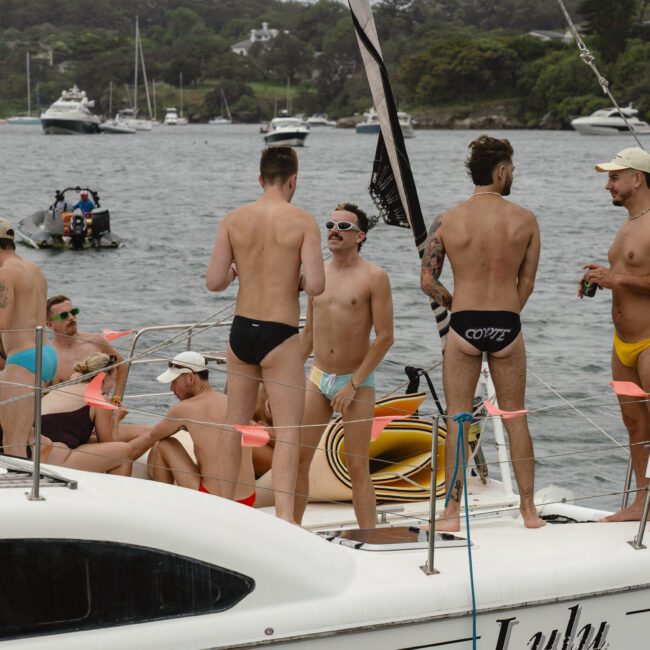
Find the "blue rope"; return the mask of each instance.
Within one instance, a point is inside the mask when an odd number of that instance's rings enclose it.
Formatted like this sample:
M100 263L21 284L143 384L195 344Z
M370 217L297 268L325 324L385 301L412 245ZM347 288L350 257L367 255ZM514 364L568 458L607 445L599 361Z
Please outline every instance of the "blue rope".
M463 477L467 477L464 438L464 422L473 423L473 413L465 412L461 412L453 416L453 420L458 423L459 428L458 432L456 448L456 462L452 479L448 493L445 502L445 508L450 498L456 479L459 467L459 456L462 460ZM470 527L467 486L464 484L464 497L468 555L469 568L472 603L473 650L476 650L477 634L477 625L476 602L474 582L473 567L471 544ZM464 479L463 483L467 483Z

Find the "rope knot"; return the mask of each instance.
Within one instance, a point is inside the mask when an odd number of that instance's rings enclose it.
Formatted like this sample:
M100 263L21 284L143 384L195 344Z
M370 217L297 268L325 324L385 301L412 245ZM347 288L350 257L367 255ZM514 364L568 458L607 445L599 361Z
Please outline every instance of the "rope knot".
M468 422L471 423L473 422L473 417L472 413L468 412L460 412L453 416L453 420L458 423Z

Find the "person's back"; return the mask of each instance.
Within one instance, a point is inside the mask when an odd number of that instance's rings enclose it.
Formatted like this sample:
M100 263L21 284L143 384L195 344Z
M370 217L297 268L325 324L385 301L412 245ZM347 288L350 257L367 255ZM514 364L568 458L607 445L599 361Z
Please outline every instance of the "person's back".
M257 202L242 207L230 214L226 221L240 285L237 300L236 313L245 317L297 325L299 317L298 287L300 272L302 247L313 223L313 217L303 210L275 197L262 196Z
M454 486L450 484L457 452L458 425L454 418L472 413L474 393L486 353L500 408L511 411L521 411L524 407L526 364L520 314L533 290L540 251L539 229L533 213L507 201L513 179L513 149L508 141L482 136L472 142L466 167L476 188L468 200L437 217L432 226L422 261L421 288L430 298L452 310L443 365L443 379L447 408L446 466L447 502L443 516L435 523L438 530L456 531L460 529L460 502L464 482L460 475ZM525 416L504 421L509 437L511 458L520 496L520 510L526 527L535 528L543 525L534 506L534 468L533 447ZM449 256L454 276L453 296L439 281L445 256Z
M454 279L454 311L469 309L479 310L497 309L520 312L521 307L517 289L520 269L536 230L535 219L531 212L498 196L476 192L471 198L449 210L443 216L439 234L452 267Z
M34 346L35 336L34 331L37 326L45 327L45 318L47 294L47 282L41 270L32 262L13 255L3 263L0 271L5 293L10 290L12 294L13 306L7 326L7 331L2 333L3 344L6 352L9 355ZM9 331L11 330L30 330L28 331Z
M249 423L254 413L260 381L264 382L273 414L277 442L273 456L273 483L277 516L292 523L298 460L298 431L304 408L304 369L298 336L299 304L298 295L301 288L311 297L324 291L325 277L318 225L312 214L290 205L297 185L298 162L295 151L289 147L273 147L264 150L261 157L259 181L264 193L258 201L229 213L220 226L206 276L206 287L213 291L223 291L239 274L239 288L235 316L232 323L227 354L228 380L228 407L225 423L236 425ZM234 429L219 433L218 472L221 497L232 498L242 455L239 432Z

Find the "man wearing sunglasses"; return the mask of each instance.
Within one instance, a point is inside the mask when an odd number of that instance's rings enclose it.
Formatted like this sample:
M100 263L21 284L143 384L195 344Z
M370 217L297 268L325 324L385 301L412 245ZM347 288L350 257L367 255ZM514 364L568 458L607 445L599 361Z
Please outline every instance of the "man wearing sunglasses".
M33 263L18 256L15 251L15 234L11 224L6 219L0 218L0 330L2 345L6 355L6 363L0 387L0 402L14 398L21 398L16 401L4 404L0 408L0 424L3 434L4 451L8 454L23 457L28 454L27 446L31 441L34 419L34 390L36 366L35 327L45 325L45 302L47 294L47 282L41 270ZM51 381L56 369L56 355L51 345L43 345L41 380L45 383Z
M52 384L58 384L70 379L75 364L93 353L101 352L115 358L118 364L125 359L101 334L78 330L77 317L81 312L80 308L74 305L69 297L64 295L57 295L47 299L46 312L46 325L55 334L52 343L58 359L57 369ZM134 457L139 457L149 448L148 437L149 427L121 422L119 428L120 441L128 442L134 450ZM121 405L127 377L127 364L119 364L116 369L116 377L114 393L112 399L113 403Z
M209 372L206 360L199 352L186 351L178 354L169 362L166 371L157 377L158 382L168 385L179 401L170 408L164 419L154 426L150 433L150 442L153 446L148 459L148 469L152 479L170 484L174 484L214 495L220 495L220 482L218 478L218 430L215 426L225 421L228 398L223 394L213 389L209 382ZM253 506L256 500L254 472L251 447L242 449L241 460L233 487L235 500L244 505ZM181 429L187 429L193 442L194 461L179 439L171 437ZM234 435L229 431L224 435Z
M300 439L300 456L295 513L297 522L301 522L308 498L310 465L322 434L333 412L341 412L344 423L346 463L351 479L354 510L361 528L374 528L376 517L376 500L369 469L369 449L375 398L374 371L393 343L393 309L390 283L386 271L363 259L359 252L369 229L369 219L355 204L343 203L338 205L331 219L325 223L331 259L325 263L326 287L322 295L309 298L306 325L300 337L305 360L313 349L314 359L307 387L304 419ZM374 342L370 338L372 329L376 332Z
M228 408L226 422L230 424L248 424L254 414L260 380L264 381L276 427L276 443L272 464L272 475L276 516L294 524L294 496L298 467L298 432L304 409L304 370L298 335L300 287L309 295L318 295L323 291L325 282L319 228L312 214L290 204L296 189L298 166L296 152L289 147L271 147L262 152L259 181L264 193L257 201L234 210L224 217L219 229L206 276L206 287L212 291L224 291L237 276L239 287L227 355L228 381ZM219 475L222 479L221 496L232 498L242 452L239 437L223 431L219 436Z

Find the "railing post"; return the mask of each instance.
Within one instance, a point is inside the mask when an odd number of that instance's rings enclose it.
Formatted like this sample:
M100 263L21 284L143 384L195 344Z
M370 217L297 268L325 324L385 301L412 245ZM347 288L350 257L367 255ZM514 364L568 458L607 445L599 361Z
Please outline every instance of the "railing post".
M39 495L40 481L41 439L41 409L42 387L42 357L43 335L43 326L37 326L35 334L36 339L35 354L35 373L34 396L34 435L35 441L33 459L33 482L31 495L27 498L30 500L45 500Z
M637 536L633 540L628 543L637 550L645 549L647 547L642 544L644 535L649 512L650 512L650 491L649 486L646 486L646 498L642 515L639 525ZM645 474L646 478L650 478L650 457L648 461Z
M430 484L430 506L429 517L430 521L429 530L429 542L427 562L421 568L426 575L432 575L440 573L434 568L435 534L436 504L437 472L437 463L439 432L439 422L440 416L435 416L433 421L432 450L431 466L432 470L432 474Z
M621 505L621 510L627 507L629 499L629 494L633 472L632 459L630 454L625 481Z

